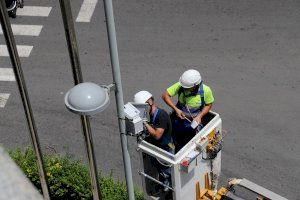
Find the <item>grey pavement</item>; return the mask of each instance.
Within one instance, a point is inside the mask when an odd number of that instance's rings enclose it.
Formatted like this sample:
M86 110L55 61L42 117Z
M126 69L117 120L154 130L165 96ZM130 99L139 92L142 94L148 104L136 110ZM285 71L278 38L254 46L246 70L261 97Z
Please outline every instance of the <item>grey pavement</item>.
M300 1L292 0L224 0L220 1L214 0L185 1L173 0L158 1L140 0L114 1L115 15L124 97L124 102L131 101L135 92L145 89L153 93L157 102L162 108L169 109L160 98L163 91L177 80L183 71L191 67L200 71L206 84L212 88L215 98L213 109L221 115L224 129L228 130L222 154L222 184L226 184L226 179L232 177L245 178L265 187L289 199L300 199L299 185L300 181L300 122L300 50ZM65 92L72 87L73 82L58 1L48 1L26 0L27 5L53 6L48 18L27 17L18 17L12 20L15 23L44 25L41 35L33 38L22 36L16 36L17 43L34 45L30 57L21 59L35 117L42 148L44 152L52 151L69 154L75 158L86 159L79 117L67 111L64 106L63 99ZM104 84L112 83L112 79L102 0L99 1L90 23L76 23L77 35L84 80ZM94 142L98 166L105 175L111 172L116 179L124 180L124 174L115 103L112 95L111 104L107 110L91 119ZM27 130L24 114L15 82L0 82L0 92L12 93L5 107L0 109L0 142L7 148L30 146L29 134ZM141 181L137 172L139 168L139 158L136 152L136 138L129 137L129 143L135 184L140 185ZM73 15L77 16L82 0L72 1ZM9 58L0 58L0 68L10 64ZM0 36L0 42L5 41Z

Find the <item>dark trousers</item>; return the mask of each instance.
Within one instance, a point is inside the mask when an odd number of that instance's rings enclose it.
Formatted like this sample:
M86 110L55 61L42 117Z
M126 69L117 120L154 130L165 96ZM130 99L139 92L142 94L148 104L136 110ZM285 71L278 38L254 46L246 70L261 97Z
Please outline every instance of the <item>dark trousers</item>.
M191 140L195 135L198 130L194 129L190 126L190 122L189 122L185 119L181 119L177 117L175 113L172 113L171 115L172 129L172 137L174 141L176 152L177 152Z

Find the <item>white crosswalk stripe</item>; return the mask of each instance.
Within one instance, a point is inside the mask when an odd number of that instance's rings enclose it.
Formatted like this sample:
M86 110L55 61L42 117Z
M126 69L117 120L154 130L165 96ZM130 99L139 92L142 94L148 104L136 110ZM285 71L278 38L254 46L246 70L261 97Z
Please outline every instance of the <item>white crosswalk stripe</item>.
M12 29L14 35L31 36L39 36L39 35L41 31L43 26L41 25L25 25L17 24L13 24L11 25ZM2 35L3 33L2 28L0 28L0 34Z
M52 7L33 6L25 6L21 9L18 9L17 12L17 16L33 16L44 17L48 17L51 11Z
M82 4L78 15L76 19L76 22L90 22L92 16L94 12L96 5L98 1L99 0L84 0Z
M0 81L15 81L15 78L14 73L12 68L0 68Z
M4 108L7 101L10 95L11 94L5 93L0 93L0 108Z
M17 50L19 54L19 57L29 57L32 50L33 46L23 45L17 45ZM0 56L7 57L9 56L8 49L7 51L7 46L5 45L0 45Z

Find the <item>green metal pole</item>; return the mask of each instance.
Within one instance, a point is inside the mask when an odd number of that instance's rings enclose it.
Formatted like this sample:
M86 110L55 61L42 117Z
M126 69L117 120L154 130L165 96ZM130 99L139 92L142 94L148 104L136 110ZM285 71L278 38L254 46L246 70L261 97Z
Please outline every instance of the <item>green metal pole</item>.
M60 4L62 16L68 48L73 75L75 85L83 82L83 78L82 76L79 56L76 37L71 8L70 0L60 0ZM101 200L102 198L98 179L97 175L98 175L97 171L96 160L94 152L94 148L93 144L92 133L90 125L89 117L81 115L81 124L83 132L88 160L89 165L89 169L91 180L93 199L96 200Z

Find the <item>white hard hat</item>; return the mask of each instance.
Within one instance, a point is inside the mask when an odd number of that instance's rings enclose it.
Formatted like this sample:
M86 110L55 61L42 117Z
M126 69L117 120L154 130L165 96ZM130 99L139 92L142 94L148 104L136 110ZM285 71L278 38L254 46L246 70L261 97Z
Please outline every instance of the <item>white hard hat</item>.
M191 88L201 83L202 79L200 74L199 71L192 69L185 71L182 75L179 80L180 83L183 88Z
M141 91L137 92L134 96L134 102L137 103L146 103L146 101L150 99L152 96L152 94L150 92L146 91Z

